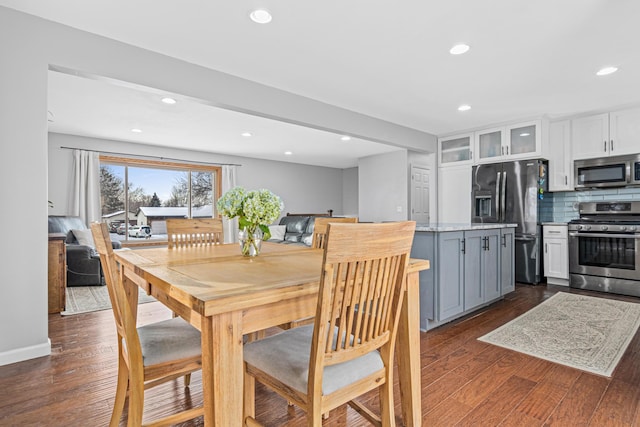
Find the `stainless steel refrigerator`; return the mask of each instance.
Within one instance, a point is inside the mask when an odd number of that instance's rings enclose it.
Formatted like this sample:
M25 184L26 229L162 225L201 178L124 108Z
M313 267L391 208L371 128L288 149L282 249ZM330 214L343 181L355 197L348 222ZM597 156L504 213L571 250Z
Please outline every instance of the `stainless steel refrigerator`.
M542 230L539 220L539 202L544 196L547 186L547 164L541 160L524 160L510 162L478 165L473 167L472 178L472 223L509 223L516 224L515 235L515 278L517 282L538 284L543 276L542 267Z

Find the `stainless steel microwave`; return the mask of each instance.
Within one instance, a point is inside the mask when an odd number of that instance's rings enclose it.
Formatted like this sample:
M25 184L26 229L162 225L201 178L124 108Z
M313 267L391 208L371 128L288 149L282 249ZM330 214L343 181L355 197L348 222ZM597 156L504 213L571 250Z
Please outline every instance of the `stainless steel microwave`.
M575 183L575 190L583 190L597 188L627 187L630 186L640 186L640 154L636 155L615 156L592 159L578 160L574 161Z

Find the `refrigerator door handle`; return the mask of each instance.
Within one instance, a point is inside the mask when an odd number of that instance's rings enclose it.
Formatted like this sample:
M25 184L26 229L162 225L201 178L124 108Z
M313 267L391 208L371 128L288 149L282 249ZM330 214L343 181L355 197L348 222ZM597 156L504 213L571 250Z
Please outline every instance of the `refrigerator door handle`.
M502 218L501 222L506 220L506 192L507 178L507 174L505 171L503 174L500 202L501 200L501 212Z
M501 217L500 199L501 177L502 173L498 171L497 175L496 184L496 210L497 222L501 222L502 218Z

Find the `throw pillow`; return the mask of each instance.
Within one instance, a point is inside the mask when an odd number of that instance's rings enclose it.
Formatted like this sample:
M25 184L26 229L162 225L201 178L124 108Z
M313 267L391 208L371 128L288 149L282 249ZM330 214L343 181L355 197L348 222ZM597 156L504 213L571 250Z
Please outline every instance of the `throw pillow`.
M92 233L90 229L73 229L72 231L76 239L80 245L85 245L95 249L95 244L93 238Z
M286 225L270 225L269 228L271 235L271 240L274 240L283 241L285 236L286 229Z

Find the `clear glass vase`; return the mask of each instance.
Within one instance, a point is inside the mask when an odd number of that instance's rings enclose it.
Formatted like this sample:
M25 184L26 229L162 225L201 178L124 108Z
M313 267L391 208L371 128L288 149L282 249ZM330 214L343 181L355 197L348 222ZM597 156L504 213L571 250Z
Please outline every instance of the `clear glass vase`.
M238 238L241 251L243 256L254 257L259 255L263 236L263 232L258 228L251 230L245 228L239 231Z

